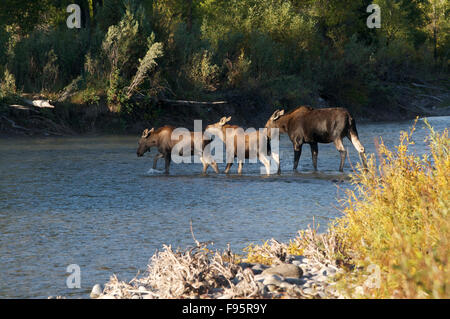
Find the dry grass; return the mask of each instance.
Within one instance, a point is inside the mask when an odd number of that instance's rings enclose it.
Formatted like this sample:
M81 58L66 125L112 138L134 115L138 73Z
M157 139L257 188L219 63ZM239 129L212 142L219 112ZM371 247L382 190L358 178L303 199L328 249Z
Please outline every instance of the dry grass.
M229 298L266 298L263 285L255 281L253 273L250 269L244 269L235 263L234 256L229 249L223 253L213 252L207 248L208 243L200 243L196 246L182 251L178 250L174 251L171 246L163 245L163 250L153 255L147 272L143 276L134 278L130 283L121 282L114 275L105 286L104 294L118 298L131 298L135 295L150 295L154 298L216 298L223 295ZM238 284L234 284L236 278L240 279Z

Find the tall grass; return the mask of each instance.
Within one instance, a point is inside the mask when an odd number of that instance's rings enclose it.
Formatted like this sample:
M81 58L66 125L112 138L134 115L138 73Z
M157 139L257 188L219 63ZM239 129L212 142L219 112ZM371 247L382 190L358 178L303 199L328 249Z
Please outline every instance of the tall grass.
M430 130L427 140L428 152L420 157L409 150L414 143L412 136L415 126L410 131L401 134L400 143L395 150L389 150L382 141L378 149L378 165L373 156L369 161L368 171L361 170L353 176L354 190L347 190L345 214L342 218L336 220L332 228L338 239L344 246L346 255L350 256L357 269L344 275L337 281L352 297L389 298L450 298L450 268L449 264L450 246L450 219L449 212L450 196L450 166L448 129L438 134L426 122ZM350 289L359 286L363 289Z

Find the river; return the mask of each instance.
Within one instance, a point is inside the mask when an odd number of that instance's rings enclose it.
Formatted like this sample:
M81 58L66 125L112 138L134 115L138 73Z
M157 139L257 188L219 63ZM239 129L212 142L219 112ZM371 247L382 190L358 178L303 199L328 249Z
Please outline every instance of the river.
M106 282L112 274L117 274L119 279L130 280L140 271L145 271L150 257L165 244L183 248L194 243L188 226L191 219L196 238L200 241L213 241L215 249L223 249L229 244L236 253L251 243L260 243L271 238L286 242L315 219L323 232L331 219L340 216L338 199L343 197L345 188L352 187L345 175L338 172L339 155L333 144L319 144L318 173L313 172L309 145L304 145L298 173L292 173L293 150L292 145L285 135L280 140L282 175L266 177L259 174L261 164L245 164L242 176L236 176L237 164L233 165L230 175L216 175L211 168L207 176L201 175L201 164L172 164L170 175L162 174L164 161L160 160L157 172L151 169L155 150L139 159L136 155L138 136L97 136L83 137L1 138L0 146L0 298L44 298L61 295L71 298L87 298L93 284ZM359 137L369 154L375 152L374 139L381 137L389 147L398 144L400 131L409 129L413 121L403 122L358 124ZM79 265L81 272L81 289L70 289L66 287L67 267L70 263ZM428 132L420 120L414 138L417 152L426 152L424 139ZM450 117L428 118L435 130L440 131L449 126ZM349 150L349 161L354 164L358 161L358 154L347 139L344 144ZM351 165L346 160L345 173L351 172ZM223 171L224 163L218 166Z

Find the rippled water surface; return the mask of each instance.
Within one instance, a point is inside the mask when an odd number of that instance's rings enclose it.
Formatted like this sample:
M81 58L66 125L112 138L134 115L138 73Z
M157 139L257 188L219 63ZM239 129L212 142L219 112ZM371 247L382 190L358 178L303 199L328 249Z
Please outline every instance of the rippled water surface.
M143 158L136 158L137 136L103 136L99 137L49 138L2 138L0 144L0 297L45 298L51 295L86 298L94 283L105 283L114 272L123 280L131 280L139 270L145 270L150 257L163 243L183 247L193 244L188 222L192 219L196 238L201 241L212 240L216 249L224 249L228 242L237 252L251 242L258 243L271 238L283 241L294 237L299 229L305 228L314 219L324 229L331 218L339 216L337 198L341 197L345 188L350 187L345 175L338 173L339 154L332 144L319 144L319 173L313 173L309 146L304 146L298 174L292 172L293 151L290 141L284 135L280 143L282 175L267 177L259 175L260 164L245 164L243 176L236 176L236 163L229 176L213 174L212 169L207 176L200 175L201 164L172 164L170 175L162 174L163 160L159 162L158 171L151 170L154 150ZM358 124L359 137L369 153L374 152L374 138L382 136L387 145L395 145L399 138L399 132L411 126L412 121L393 123ZM68 289L66 267L71 264L78 264L81 269L81 289ZM415 135L416 149L421 152L425 151L423 140L427 132L420 121ZM430 118L430 123L439 131L448 126L450 117ZM349 150L350 160L354 165L358 160L358 155L347 139L344 143ZM344 169L349 172L351 168L348 160Z

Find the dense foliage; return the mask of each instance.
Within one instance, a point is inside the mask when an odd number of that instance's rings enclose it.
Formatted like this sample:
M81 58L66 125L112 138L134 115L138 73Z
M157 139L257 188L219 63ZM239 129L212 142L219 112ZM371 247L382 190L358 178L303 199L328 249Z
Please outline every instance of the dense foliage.
M448 74L448 63L450 55L449 5L447 0L381 0L377 2L381 9L381 28L368 29L366 22L371 12L367 12L369 0L141 0L54 0L32 1L2 0L0 4L0 73L7 88L14 80L16 89L27 92L74 95L76 101L91 103L103 98L111 106L127 106L131 96L191 98L217 97L232 90L243 92L256 92L275 104L295 106L301 103L315 105L320 97L333 105L345 106L354 110L388 104L388 100L395 92L393 83L422 80ZM65 10L72 1L80 6L82 13L82 29L69 29L65 23L69 15Z

